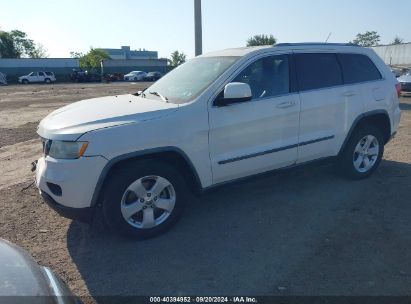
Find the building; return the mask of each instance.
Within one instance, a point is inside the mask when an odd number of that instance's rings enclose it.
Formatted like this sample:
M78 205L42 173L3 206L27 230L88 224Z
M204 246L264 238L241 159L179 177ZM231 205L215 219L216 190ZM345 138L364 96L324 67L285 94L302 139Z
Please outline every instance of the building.
M167 65L167 59L130 59L126 60L117 59L115 60L104 60L103 65L104 69L104 73L116 73L114 72L126 74L132 71L137 71L135 70L149 72L156 71L160 72L165 73L169 71L169 67Z
M99 48L104 51L109 55L111 59L116 60L121 60L142 59L158 59L158 52L156 51L138 50L130 50L130 46L123 46L119 49L107 48Z
M19 76L27 75L31 72L46 71L54 72L58 82L63 82L70 81L70 75L73 69L79 69L80 65L79 60L74 58L46 58L36 59L26 58L10 59L0 58L0 72L6 74L9 83L16 83ZM121 49L101 49L109 53L110 59L103 61L104 73L121 73L125 74L135 70L139 70L147 72L156 71L166 73L169 69L167 65L167 59L158 59L158 51L149 51L145 50L131 51L129 46L122 46Z

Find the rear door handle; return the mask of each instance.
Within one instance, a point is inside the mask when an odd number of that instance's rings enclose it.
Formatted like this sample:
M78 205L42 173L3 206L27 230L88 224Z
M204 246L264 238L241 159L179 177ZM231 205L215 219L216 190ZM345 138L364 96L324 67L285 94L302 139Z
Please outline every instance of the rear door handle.
M284 102L279 104L275 107L280 108L282 109L291 107L295 105L295 102L291 101L287 101L289 102Z
M357 93L353 91L346 91L348 92L344 92L343 95L344 96L348 97L357 95Z

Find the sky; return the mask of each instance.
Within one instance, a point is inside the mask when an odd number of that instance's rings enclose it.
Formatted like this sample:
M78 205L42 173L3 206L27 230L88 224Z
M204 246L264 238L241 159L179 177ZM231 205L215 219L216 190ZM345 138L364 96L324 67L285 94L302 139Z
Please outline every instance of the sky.
M91 47L112 48L119 48L123 45L129 45L133 49L144 49L158 51L160 57L168 57L172 51L177 50L184 52L190 57L194 57L194 9L193 0L51 0L0 0L0 29L4 31L18 29L27 33L30 38L42 44L48 51L49 57L70 57L70 51L85 52ZM381 44L390 43L396 35L411 43L411 28L409 24L411 0L296 0L292 1L266 0L202 0L203 36L203 52L227 48L245 46L247 39L256 34L272 34L280 42L324 41L331 32L329 42L347 42L353 40L357 33L373 30L381 35Z

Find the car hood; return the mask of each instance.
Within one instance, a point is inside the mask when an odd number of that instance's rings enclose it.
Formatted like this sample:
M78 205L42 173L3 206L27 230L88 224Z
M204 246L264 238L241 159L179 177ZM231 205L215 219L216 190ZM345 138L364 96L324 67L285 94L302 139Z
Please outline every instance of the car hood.
M396 79L400 82L405 82L410 83L411 81L411 75L403 75L399 77Z
M41 137L54 140L75 140L85 133L91 131L104 128L140 122L159 118L170 114L178 109L177 104L163 102L162 100L143 98L129 94L127 95L111 96L79 101L63 107L51 113L40 122L37 132Z

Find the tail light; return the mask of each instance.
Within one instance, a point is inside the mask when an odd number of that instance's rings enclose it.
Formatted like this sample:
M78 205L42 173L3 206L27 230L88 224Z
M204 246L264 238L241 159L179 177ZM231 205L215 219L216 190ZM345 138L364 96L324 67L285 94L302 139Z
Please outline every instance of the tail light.
M397 93L398 97L400 97L401 93L401 84L399 83L398 82L395 86Z

